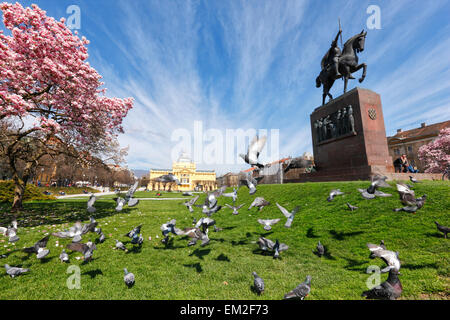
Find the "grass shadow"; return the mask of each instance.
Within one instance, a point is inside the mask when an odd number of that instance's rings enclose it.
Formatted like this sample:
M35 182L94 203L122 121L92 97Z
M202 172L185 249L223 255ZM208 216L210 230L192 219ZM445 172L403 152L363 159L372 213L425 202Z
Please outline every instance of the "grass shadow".
M229 256L227 256L222 253L214 260L220 261L224 261L228 262L232 261L227 257Z
M313 227L309 227L311 228L308 228L306 235L307 238L318 238L320 237L315 234L314 233Z
M433 232L428 232L424 234L428 237L442 238L445 239L444 236L444 234L442 233L437 232L431 233Z
M197 273L199 273L203 272L203 270L200 263L195 263L193 264L184 264L183 266L191 268L194 268L195 269Z
M423 264L403 264L401 267L405 269L411 270L426 269L439 269L439 266L435 263L425 263Z
M194 255L198 257L199 259L203 260L203 257L209 254L211 250L212 249L196 249L188 256L194 256Z
M364 233L363 231L347 232L339 232L333 229L329 231L330 235L336 240L340 241L345 240L345 238L354 236L359 235Z
M84 275L89 275L91 279L93 279L97 276L99 275L103 275L102 271L99 269L94 269L96 270L87 271L81 274Z

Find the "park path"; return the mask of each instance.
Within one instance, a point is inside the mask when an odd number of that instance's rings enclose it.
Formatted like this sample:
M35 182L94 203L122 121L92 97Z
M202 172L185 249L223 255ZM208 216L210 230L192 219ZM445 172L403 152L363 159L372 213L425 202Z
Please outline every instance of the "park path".
M61 196L57 196L56 199L64 199L73 198L86 197L90 197L91 194L90 193L88 194L76 194ZM182 198L134 198L141 201L150 200L185 200L189 199L189 197L186 197ZM101 193L95 193L95 197L107 195L113 195L117 193L113 192L103 192Z

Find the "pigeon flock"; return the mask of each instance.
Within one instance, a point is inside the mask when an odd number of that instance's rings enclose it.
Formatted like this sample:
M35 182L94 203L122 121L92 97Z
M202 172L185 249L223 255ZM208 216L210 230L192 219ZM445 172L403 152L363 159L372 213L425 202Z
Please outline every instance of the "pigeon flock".
M178 228L176 219L172 219L161 225L160 229L162 233L162 244L168 246L171 240L170 235L185 237L189 239L187 246L195 246L199 240L202 248L210 243L209 230L213 226L216 233L225 229L219 228L213 218L224 206L218 204L221 196L232 198L233 205L225 204L225 207L231 209L232 215L238 215L240 210L245 204L237 204L239 187L246 186L251 196L257 192L257 184L263 177L254 178L248 174L240 180L238 188L234 188L231 193L224 193L226 186L207 194L203 204L195 204L200 199L198 195L182 204L186 207L189 213L193 213L195 208L200 208L204 216L197 221L195 217L191 227ZM396 299L402 295L402 285L399 278L401 263L399 257L399 252L388 250L383 240L379 245L370 243L366 244L370 252L369 259L380 259L387 265L380 271L389 275L386 281L362 293L362 297L373 299ZM105 242L105 236L95 219L91 217L88 223L77 222L67 230L51 234L56 237L72 239L71 243L66 246L67 250L79 252L83 255L82 259L87 263L91 261L98 244ZM409 186L402 184L396 184L401 203L405 206L393 211L404 211L413 213L422 208L426 200L426 195L416 199L414 192ZM289 246L278 239L273 240L260 236L256 243L263 254L273 255L273 259L279 259L282 252L288 250ZM392 196L378 190L379 187L391 187L386 182L386 176L375 175L367 189L358 189L363 199L371 200L377 197L383 197ZM240 156L257 171L266 166L258 162L258 156L264 146L266 138L255 137L250 144L247 154ZM284 295L284 299L296 299L303 300L311 291L311 275L307 275L305 281L299 284L289 292ZM37 259L43 259L51 252L46 246L51 235L47 235L32 246L22 250L27 254L35 254ZM135 206L140 202L133 197L138 185L137 181L128 191L124 198L118 197L114 199L117 211L121 211L124 205L131 207ZM141 231L143 224L139 224L123 236L131 239L130 243L134 246L143 246L144 240ZM286 219L284 227L289 229L294 222L295 216L300 209L299 205L290 210L277 203L276 205ZM9 242L19 241L17 221L13 221L9 227L0 227L0 233L9 238ZM252 274L254 282L252 289L259 295L264 294L266 287L263 279L253 270ZM274 217L273 219L254 219L262 226L265 231L270 231L274 225L281 221L281 218ZM31 270L5 264L6 274L13 278ZM248 210L256 207L258 213L265 207L271 204L262 197L255 197ZM124 281L127 287L131 288L135 283L135 275L124 268ZM87 211L92 214L96 212L95 203L96 197L92 194L87 203ZM335 197L345 194L338 189L332 189L326 200L330 203ZM326 255L327 250L319 240L315 252L320 257ZM59 256L60 263L69 263L69 256L64 248ZM114 239L116 243L113 249L127 251L127 247L119 239ZM443 232L445 239L450 228L441 225L435 222L438 231ZM168 175L159 178L165 182L178 182L176 177ZM80 242L89 235L97 233L98 237L93 243L90 239L84 243ZM357 206L346 203L350 211L358 210ZM414 184L419 182L414 179L410 179Z

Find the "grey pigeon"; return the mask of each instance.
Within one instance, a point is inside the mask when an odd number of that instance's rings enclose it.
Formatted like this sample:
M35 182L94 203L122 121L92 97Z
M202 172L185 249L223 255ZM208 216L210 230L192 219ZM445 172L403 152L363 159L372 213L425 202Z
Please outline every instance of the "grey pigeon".
M124 280L125 284L129 287L133 286L135 282L135 277L133 273L128 272L127 268L124 268Z
M93 206L96 200L96 196L93 194L92 193L87 203L87 211L90 213L94 213L96 210L95 206L94 208Z
M251 173L247 173L243 179L242 177L239 181L239 188L242 186L247 186L249 190L249 194L252 195L256 193L257 189L256 190L257 185L264 177L265 176L261 176L254 178L252 177Z
M259 296L260 295L264 292L265 287L264 282L262 278L258 276L256 272L252 272L252 274L254 277L254 287Z
M231 197L233 200L233 205L236 202L237 198L237 193L238 189L237 188L233 188L233 192L229 193L224 193L223 196L226 197Z
M278 219L265 219L267 220L260 219L256 220L262 225L263 225L264 230L269 231L272 229L272 225L273 225L279 222L280 221L279 217Z
M66 253L64 249L63 249L59 257L60 261L63 262L69 262L69 257L67 253Z
M127 250L124 244L118 240L116 239L114 240L116 241L115 248L117 249L124 250L122 251L127 251Z
M419 198L415 198L415 194L414 191L409 188L405 185L401 184L397 184L397 190L399 194L400 199L402 203L405 207L394 209L392 210L397 212L400 211L404 211L414 213L418 210L422 208L427 198L426 194Z
M92 260L93 252L93 251L97 249L95 245L90 241L86 243L71 243L66 246L69 250L81 252L85 261L88 262Z
M311 289L311 277L309 274L306 278L306 280L284 296L284 300L291 299L298 299L302 300L310 293Z
M276 243L271 240L263 237L260 237L257 242L261 250L266 251L272 250Z
M273 247L274 255L273 257L274 259L279 258L281 250L282 251L284 251L288 249L289 248L286 244L282 243L279 242L278 239L277 239L274 246Z
M214 232L218 232L223 231L223 228L220 228L215 225L214 226Z
M136 206L139 202L139 200L133 198L135 192L136 192L138 185L139 182L137 180L133 185L127 192L124 199L128 206L131 207Z
M398 270L391 269L387 280L379 285L374 287L368 291L364 291L361 296L370 299L394 300L400 297L403 289L400 281L398 277L399 274Z
M202 246L204 246L209 243L209 239L207 233L209 232L203 232L197 227L193 227L195 228L186 228L179 234L185 236L189 236L192 240L188 243L188 247L196 244L198 240L202 240Z
M222 207L223 206L217 205L211 208L210 208L207 206L203 206L202 213L206 214L209 217L213 216L211 215L219 211Z
M193 193L189 192L183 192L182 195L185 196L193 196Z
M176 219L172 219L172 220L162 225L160 229L161 230L164 237L162 240L163 243L166 244L168 240L168 236L171 232L172 233L176 235L180 234L183 232L181 230L175 227L176 223Z
M139 235L142 225L142 224L134 228L126 234L125 235L126 237L133 238L137 235Z
M215 225L216 221L215 220L208 217L204 217L200 219L199 219L195 226L196 228L200 228L201 227L203 232L206 232L207 229L212 226Z
M228 204L226 204L224 205L233 210L233 214L232 212L233 215L237 215L239 214L238 210L244 206L245 204L245 203L238 206L234 206L234 205L232 206Z
M49 239L50 235L47 235L47 236L43 238L37 242L32 246L27 248L24 248L23 251L27 253L35 253L37 258L37 259L41 259L45 257L49 254L50 250L45 248Z
M352 211L356 210L357 209L359 208L355 206L354 206L347 202L346 204L348 208Z
M8 236L9 240L8 241L12 243L15 242L16 242L20 239L17 235L18 226L17 225L17 221L15 220L13 220L10 226L6 228L4 227L0 227L0 232L3 233L4 236Z
M99 238L99 242L102 243L105 241L105 235L102 233L101 233Z
M260 153L264 147L266 142L267 138L266 136L261 137L255 136L250 143L247 150L247 154L240 154L240 156L245 162L249 164L253 167L258 167L259 169L264 168L263 164L258 163L258 158Z
M318 241L317 248L316 246L318 256L321 257L323 256L325 252L325 248L324 247L321 243L322 242Z
M341 189L334 189L330 191L329 196L327 199L328 202L331 202L334 198L335 196L345 194L339 190Z
M160 177L155 178L155 182L156 181L164 183L170 183L174 182L178 185L180 185L181 184L176 176L171 173L168 173L170 174L160 176Z
M182 204L185 205L188 209L190 213L194 212L193 207L193 206L198 199L199 197L199 195L197 195L197 196L193 198L188 201L187 201Z
M380 271L383 273L385 273L392 269L399 271L401 264L399 258L399 253L394 251L386 250L384 245L377 245L369 243L367 245L371 253L369 257L372 259L378 257L384 261L387 265L388 266Z
M266 206L270 205L270 202L266 201L263 197L256 197L248 209L249 210L255 207L259 208L259 212L260 211Z
M116 206L115 210L119 212L122 211L123 207L124 206L126 202L125 199L121 198L122 197L118 197L117 196L116 201L117 206Z
M447 233L449 233L450 232L450 228L439 224L436 220L434 223L435 223L438 230L444 234L444 238L447 239Z
M21 275L21 274L29 271L29 269L22 268L16 267L12 267L7 264L4 265L4 266L6 270L6 273L12 277L13 278L16 276Z
M290 212L286 209L277 203L276 204L280 211L284 214L287 219L287 220L284 226L287 228L290 228L291 226L296 213L299 211L300 206L297 206Z
M222 187L218 189L211 193L209 193L205 200L205 205L209 207L208 208L212 209L212 208L216 207L218 199L223 193L226 189L226 186L222 186Z
M415 178L413 176L409 176L411 182L416 183L420 182Z

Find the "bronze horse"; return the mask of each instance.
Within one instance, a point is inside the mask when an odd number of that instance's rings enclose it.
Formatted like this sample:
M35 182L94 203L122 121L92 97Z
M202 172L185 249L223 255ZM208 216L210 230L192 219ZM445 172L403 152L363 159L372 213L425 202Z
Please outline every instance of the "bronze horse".
M316 79L316 87L319 88L322 84L323 88L323 98L322 105L324 105L327 94L330 100L334 98L332 96L329 92L336 79L344 77L344 93L346 92L348 80L353 72L355 72L362 68L363 68L363 73L359 81L361 83L365 79L367 67L365 63L358 64L358 58L357 53L362 52L364 49L365 38L367 33L362 30L362 32L352 37L345 42L342 54L339 58L339 71L342 76L336 76L336 72L331 68L322 65L322 69L319 75Z

